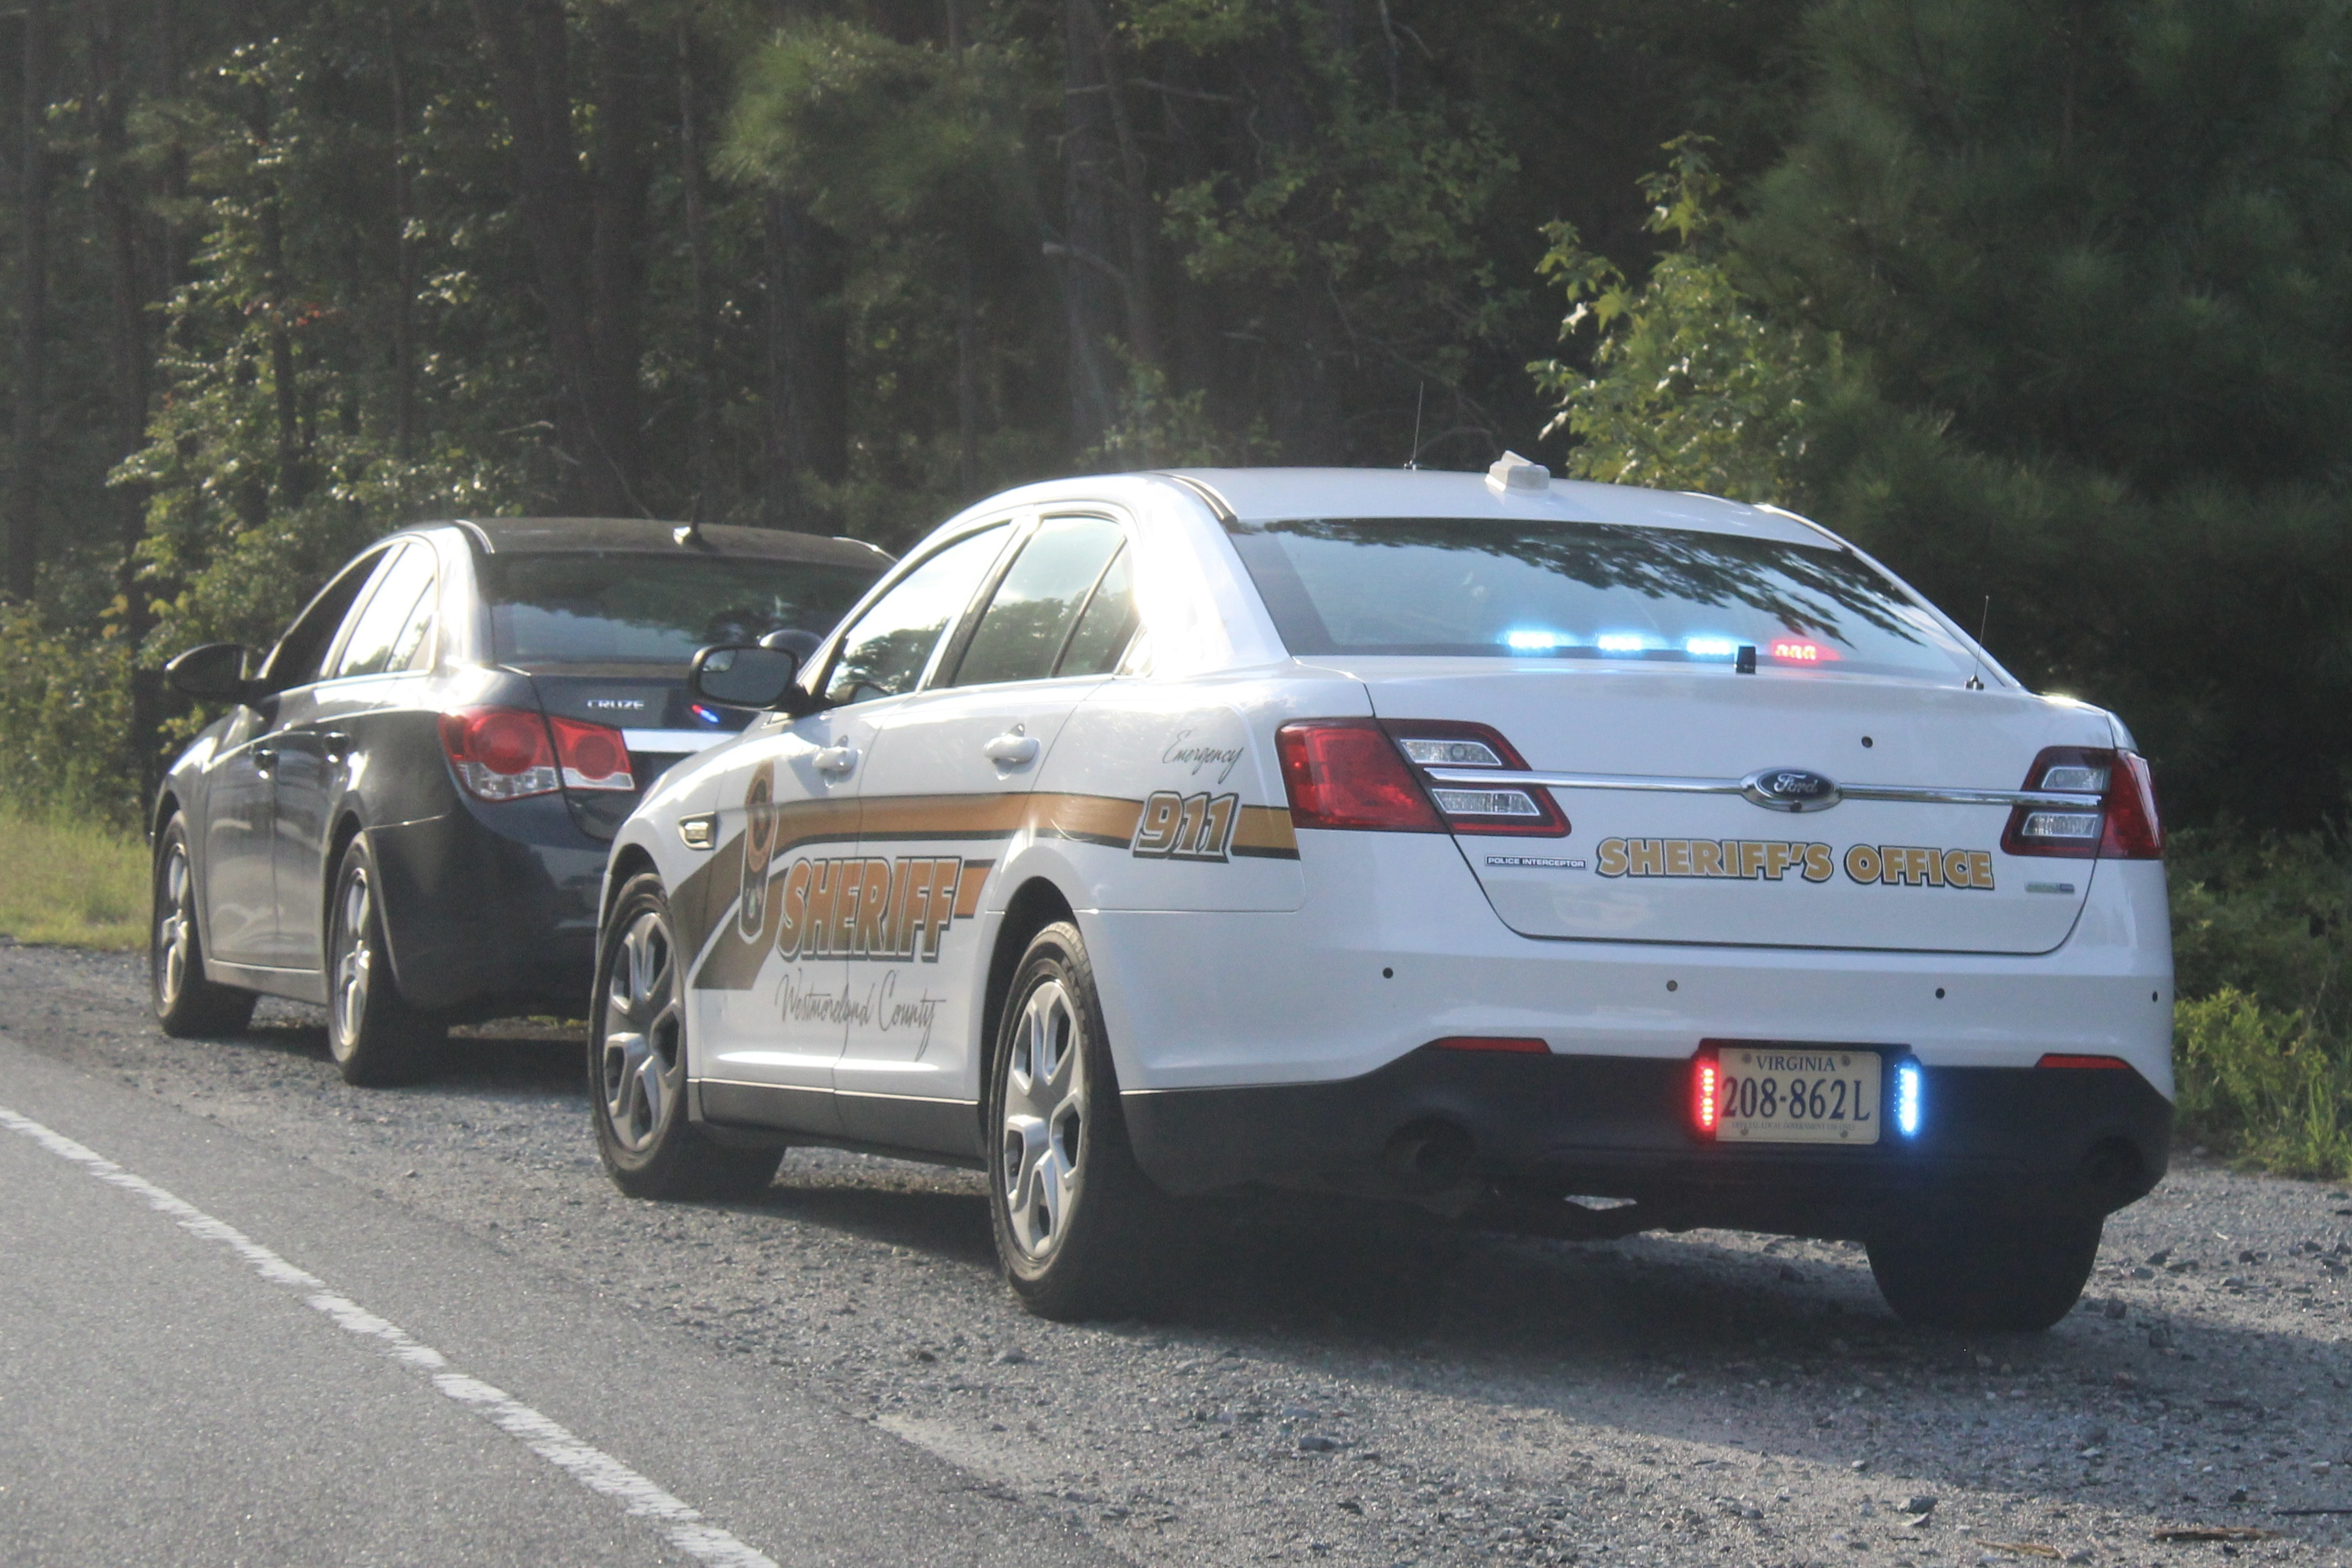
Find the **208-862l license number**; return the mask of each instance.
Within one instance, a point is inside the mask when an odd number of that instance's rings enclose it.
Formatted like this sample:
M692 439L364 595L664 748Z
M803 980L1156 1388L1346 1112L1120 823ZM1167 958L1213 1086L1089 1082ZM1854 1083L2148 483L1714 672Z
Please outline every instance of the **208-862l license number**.
M1868 1145L1879 1142L1883 1112L1881 1055L1872 1050L1766 1047L1721 1048L1719 1055L1721 1079L1717 1139L1725 1141Z

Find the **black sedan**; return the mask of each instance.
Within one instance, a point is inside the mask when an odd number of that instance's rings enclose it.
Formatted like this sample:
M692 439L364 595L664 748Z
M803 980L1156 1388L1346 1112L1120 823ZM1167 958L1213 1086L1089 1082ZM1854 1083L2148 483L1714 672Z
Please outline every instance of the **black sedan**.
M608 520L505 520L418 525L377 542L318 593L265 658L228 643L189 649L166 668L176 689L230 707L175 760L154 802L152 1006L168 1034L213 1036L244 1027L260 994L327 1005L331 1050L352 1083L396 1082L421 1070L451 1023L523 1010L579 1011L592 984L600 886L609 839L646 789L671 764L740 729L746 715L696 701L684 682L692 654L703 645L755 641L809 649L889 562L864 543L778 531Z

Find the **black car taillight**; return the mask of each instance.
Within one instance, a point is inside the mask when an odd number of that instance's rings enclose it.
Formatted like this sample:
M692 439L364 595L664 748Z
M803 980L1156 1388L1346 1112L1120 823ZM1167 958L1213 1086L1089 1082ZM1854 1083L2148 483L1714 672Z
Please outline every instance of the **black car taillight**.
M562 718L546 719L531 710L481 705L442 714L438 720L442 742L456 773L472 795L487 802L500 802L555 793L562 787L586 791L635 790L630 761L622 731L610 727Z
M1549 790L1512 784L1479 784L1457 780L1439 781L1423 778L1430 795L1454 833L1562 837L1571 827ZM1523 758L1499 732L1488 726L1457 721L1387 721L1386 729L1408 761L1420 769L1528 771Z
M2079 806L2015 806L2002 838L2003 852L2013 856L2089 858L2161 859L2165 844L2147 761L2134 752L2099 748L2046 748L2034 759L2022 788L2096 796L2098 802Z

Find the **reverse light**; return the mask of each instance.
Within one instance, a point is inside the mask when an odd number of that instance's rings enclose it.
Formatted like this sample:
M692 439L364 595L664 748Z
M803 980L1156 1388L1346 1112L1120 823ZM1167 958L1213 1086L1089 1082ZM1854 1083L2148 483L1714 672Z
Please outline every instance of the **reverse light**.
M2014 807L2002 839L2002 849L2012 856L2126 859L2162 859L2163 836L2147 760L2133 752L2098 748L2053 747L2039 752L2027 774L2022 788L2101 795L2097 808Z
M1923 1070L1917 1061L1906 1060L1895 1064L1893 1100L1894 1124L1903 1137L1916 1137L1923 1122Z
M1563 837L1570 826L1548 790L1498 783L1490 786L1463 782L1423 781L1449 829L1458 834L1506 834L1518 836ZM1395 720L1385 726L1406 759L1419 768L1528 770L1524 759L1499 732L1486 725L1451 721Z
M1444 826L1395 744L1375 720L1299 721L1283 726L1276 733L1276 747L1295 827L1412 832L1442 832Z
M1550 1055L1552 1050L1544 1039L1534 1037L1448 1037L1431 1041L1425 1048L1454 1051L1533 1055Z

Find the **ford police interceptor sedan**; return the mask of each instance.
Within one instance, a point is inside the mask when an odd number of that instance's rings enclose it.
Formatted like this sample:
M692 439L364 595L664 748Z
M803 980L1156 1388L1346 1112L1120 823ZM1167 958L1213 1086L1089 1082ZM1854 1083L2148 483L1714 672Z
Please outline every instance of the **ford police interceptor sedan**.
M602 1158L625 1190L655 1197L764 1186L786 1142L845 1145L984 1168L1005 1273L1034 1310L1068 1316L1129 1307L1171 1248L1176 1200L1247 1183L1394 1198L1486 1224L1568 1237L1716 1225L1864 1242L1884 1296L1906 1320L1979 1328L2043 1328L2077 1300L2107 1215L2151 1188L2168 1158L2171 967L2160 833L2146 764L2110 713L2027 691L1926 600L1835 535L1787 512L1706 498L1566 481L1512 456L1486 474L1274 469L1142 474L1038 484L971 508L913 551L807 659L754 646L705 649L694 679L704 698L765 710L740 737L671 771L617 834L607 876L588 1072Z

